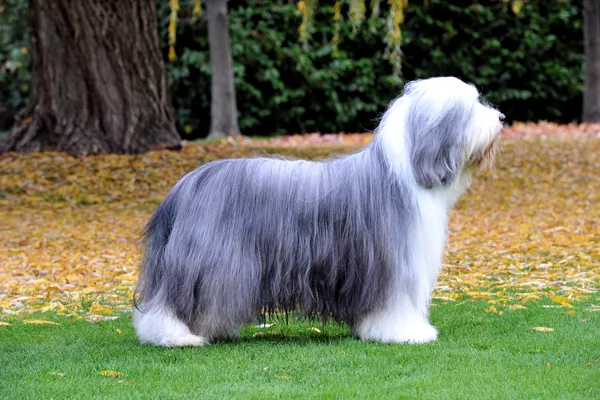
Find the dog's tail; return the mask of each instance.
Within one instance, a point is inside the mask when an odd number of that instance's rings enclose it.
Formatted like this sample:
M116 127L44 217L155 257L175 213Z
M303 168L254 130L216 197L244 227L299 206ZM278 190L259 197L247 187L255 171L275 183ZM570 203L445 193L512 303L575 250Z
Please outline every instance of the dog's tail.
M143 311L140 307L154 299L159 293L163 276L165 272L165 252L173 227L175 218L176 204L177 200L175 190L172 190L161 203L146 225L141 236L144 253L143 259L138 281L135 288L133 299L134 305L139 311Z

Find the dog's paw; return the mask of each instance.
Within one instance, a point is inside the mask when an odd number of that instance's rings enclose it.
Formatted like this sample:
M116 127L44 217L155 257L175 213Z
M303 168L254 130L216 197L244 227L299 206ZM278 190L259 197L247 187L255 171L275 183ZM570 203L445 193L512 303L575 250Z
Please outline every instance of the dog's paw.
M429 324L424 322L419 324L410 325L401 330L395 338L394 338L393 342L400 343L417 344L421 344L425 343L434 342L437 338L438 333L436 328Z
M201 347L208 344L208 341L203 337L191 334L188 335L168 338L163 338L160 344L165 347Z
M434 327L427 322L415 322L391 329L380 329L376 330L372 329L359 335L360 339L366 341L375 341L383 343L397 343L420 344L436 341L438 332L435 327Z

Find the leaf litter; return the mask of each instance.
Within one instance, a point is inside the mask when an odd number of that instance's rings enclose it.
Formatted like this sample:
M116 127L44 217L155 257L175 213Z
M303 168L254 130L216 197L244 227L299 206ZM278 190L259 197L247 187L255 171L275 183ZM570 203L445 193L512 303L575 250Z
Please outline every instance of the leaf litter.
M5 154L0 156L0 308L4 315L20 315L50 311L94 322L118 317L120 311L129 310L140 261L139 234L152 212L169 190L183 175L205 162L223 158L276 153L295 158L321 158L344 151L352 151L370 142L372 134L342 134L334 135L295 135L265 140L244 139L213 142L186 142L180 152L151 152L141 155L100 155L75 157L60 153ZM597 293L600 280L600 125L564 125L542 123L538 124L516 124L505 130L504 149L494 169L475 179L472 188L461 200L450 216L449 239L443 267L434 298L445 301L461 299L482 299L496 305L487 309L489 313L500 314L497 307L506 306L512 311L526 308L527 302L548 299L552 305L567 311L578 301ZM600 305L593 304L586 311L599 311Z

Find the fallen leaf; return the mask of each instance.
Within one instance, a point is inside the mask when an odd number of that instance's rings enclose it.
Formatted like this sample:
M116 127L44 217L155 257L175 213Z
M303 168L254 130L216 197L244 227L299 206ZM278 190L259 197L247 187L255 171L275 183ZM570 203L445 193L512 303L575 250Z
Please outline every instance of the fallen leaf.
M94 303L90 308L90 312L95 314L99 314L106 315L113 314L113 310L98 303Z
M564 313L564 314L569 315L574 315L576 314L576 310L570 310L565 312Z
M0 326L12 326L11 324L6 322L0 321Z
M55 322L43 320L23 320L24 324L41 325L51 325L60 326L60 324Z
M121 372L110 370L103 370L99 372L99 375L109 377L114 377L114 378L123 376L127 376L128 375Z
M291 377L284 375L275 375L275 378L283 380L287 380L291 379Z
M554 328L544 327L532 327L534 328L530 328L530 329L541 332L553 332L554 330Z
M522 305L518 304L512 304L507 307L512 310L528 309L528 308Z
M119 316L115 316L97 315L93 315L89 314L85 316L85 319L89 322L93 323L97 322L102 321L114 320L119 318Z
M587 367L595 363L600 361L600 358L597 358L597 359L587 363L582 366Z
M315 327L311 327L306 330L316 332L318 333L321 333L321 330Z

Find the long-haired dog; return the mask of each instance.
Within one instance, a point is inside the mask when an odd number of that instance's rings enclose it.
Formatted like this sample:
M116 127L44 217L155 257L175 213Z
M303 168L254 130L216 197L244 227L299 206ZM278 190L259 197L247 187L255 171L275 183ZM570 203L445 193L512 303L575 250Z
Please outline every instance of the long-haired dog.
M183 177L168 194L146 226L143 264L136 290L135 328L141 342L164 346L200 346L218 338L236 337L242 324L256 321L262 313L299 310L306 316L333 319L347 323L357 338L382 342L424 343L435 340L438 332L428 321L428 309L432 291L440 271L447 234L448 212L469 185L473 171L492 167L504 117L502 113L480 102L478 91L472 86L450 76L409 82L405 87L403 95L394 101L385 113L371 143L357 153L320 162L259 158L220 160L206 164Z

